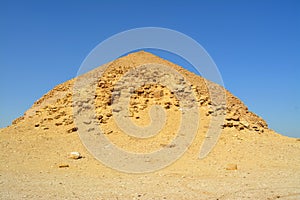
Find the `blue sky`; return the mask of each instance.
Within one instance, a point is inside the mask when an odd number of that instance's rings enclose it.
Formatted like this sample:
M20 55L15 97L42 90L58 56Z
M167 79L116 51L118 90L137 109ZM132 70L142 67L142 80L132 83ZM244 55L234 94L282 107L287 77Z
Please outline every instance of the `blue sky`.
M300 137L300 94L299 90L300 66L300 1L271 1L248 1L244 0L234 1L230 0L224 1L119 1L2 1L0 3L0 65L1 69L0 80L0 127L5 127L14 119L20 116L39 98L56 85L76 76L77 71L84 59L92 49L102 41L115 34L129 29L148 26L170 28L181 32L193 38L205 48L217 65L222 75L225 87L244 102L250 109L265 119L271 128L282 134L294 137Z

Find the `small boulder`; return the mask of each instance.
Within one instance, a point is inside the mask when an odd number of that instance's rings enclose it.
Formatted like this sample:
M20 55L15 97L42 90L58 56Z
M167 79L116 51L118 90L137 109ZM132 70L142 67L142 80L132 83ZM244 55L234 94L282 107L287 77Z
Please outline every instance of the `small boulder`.
M87 125L91 124L91 120L87 120L83 121L83 123Z
M79 129L76 127L74 127L70 129L66 132L70 133L75 132Z
M76 160L82 158L81 154L78 152L70 152L69 154L69 158L72 159Z
M60 122L56 122L55 125L58 126L62 125L64 123Z
M227 170L237 170L237 164L227 164L226 169Z
M210 108L207 113L210 114L214 113L214 110L211 108Z

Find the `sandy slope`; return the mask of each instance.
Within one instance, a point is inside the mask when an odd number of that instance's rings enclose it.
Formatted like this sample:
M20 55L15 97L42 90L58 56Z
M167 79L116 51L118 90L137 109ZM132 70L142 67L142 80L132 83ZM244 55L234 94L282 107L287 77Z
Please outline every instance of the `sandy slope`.
M200 108L201 119L197 134L187 152L173 164L157 172L138 174L122 173L107 167L93 157L87 150L79 138L73 118L72 101L72 86L75 80L71 80L56 87L33 105L22 118L15 121L13 125L0 130L0 199L7 199L300 199L300 143L299 139L284 137L268 129L266 123L259 117L247 110L246 106L226 90L227 103L226 118L222 132L217 144L209 155L203 159L198 159L199 151L203 142L206 138L206 132L209 126L209 121L214 113L210 111L209 95L203 79L151 54L139 52L117 60L109 64L107 74L98 82L105 81L96 90L95 104L97 108L97 115L103 115L101 119L97 118L99 125L107 132L106 136L116 144L124 149L140 152L148 151L152 148L172 148L166 145L173 137L165 137L176 124L180 113L173 97L167 96L167 88L159 88L164 92L164 97L151 97L157 89L150 88L149 94L143 93L137 96L137 104L143 109L132 109L132 120L141 124L148 124L149 118L146 114L150 105L143 107L144 100L148 98L150 103L160 102L164 106L167 101L172 105L165 110L170 118L168 126L156 137L150 142L139 141L122 134L109 114L112 109L104 103L110 99L109 93L111 86L124 72L115 72L120 66L124 71L137 65L151 61L157 63L164 64L176 69L185 75L195 86L195 91ZM76 160L68 158L68 152L77 151L81 153L83 158ZM237 170L227 170L228 164L237 164ZM118 74L112 79L109 74ZM60 169L59 165L69 165Z

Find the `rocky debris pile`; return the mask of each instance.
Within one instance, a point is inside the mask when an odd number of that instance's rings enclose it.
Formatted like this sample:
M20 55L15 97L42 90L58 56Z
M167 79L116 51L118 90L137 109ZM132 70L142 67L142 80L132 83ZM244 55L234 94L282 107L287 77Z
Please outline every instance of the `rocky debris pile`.
M247 107L237 98L231 95L227 99L227 103L226 116L224 125L224 129L226 127L232 128L233 126L239 130L247 129L256 131L260 133L263 133L265 129L268 129L268 126L266 122L261 118L255 114L249 111Z
M135 89L132 87L129 105L128 107L129 111L128 117L140 118L139 112L146 109L150 105L158 104L162 106L166 109L181 109L181 103L174 92L183 91L187 88L191 92L193 93L195 99L189 101L207 110L207 116L212 116L223 115L226 117L222 128L235 128L239 130L247 129L250 130L254 130L261 133L268 127L265 121L261 118L248 110L248 108L238 99L218 85L208 81L206 82L200 77L192 84L186 84L187 81L183 79L176 80L174 77L170 78L170 73L166 73L161 75L169 78L168 85L178 85L173 92L168 87L161 84L158 80L156 84L139 84L142 86ZM121 108L111 108L112 104L119 99L123 89L127 87L125 82L130 82L130 79L124 81L124 80L117 84L127 71L130 70L128 66L124 65L115 66L115 62L112 62L109 68L99 81L96 90L96 108L101 123L106 123L108 119L112 116L112 112L119 112ZM146 83L153 82L153 77L158 78L154 75L158 72L142 69L142 73L135 74L135 77L139 77L139 80ZM226 102L220 97L223 92L226 96ZM148 79L142 78L143 77L152 77Z
M21 117L15 120L12 124L17 124L27 118L33 118L35 121L34 125L35 129L48 130L53 127L57 127L61 126L66 127L66 132L69 133L74 132L77 130L74 124L72 109L72 93L73 79L67 82L59 85L42 97L42 98L35 102L33 106Z
M129 105L129 109L128 107L129 112L128 117L134 117L138 119L140 117L138 113L144 110L150 106L148 105L160 105L166 109L177 108L180 106L179 102L175 97L174 93L169 91L165 86L160 85L146 84L148 85L144 85L138 89L133 91L133 92L130 98ZM112 112L118 112L123 108L116 108L112 110L114 111Z
M96 129L91 124L98 125L106 122L112 117L114 112L120 112L124 107L114 106L125 98L129 98L128 105L124 108L128 110L128 116L137 119L143 116L139 113L153 105L160 105L167 110L181 111L188 107L196 106L206 110L206 117L219 116L224 116L224 121L223 128L235 128L239 130L246 129L252 130L262 133L268 126L264 120L250 111L242 102L220 86L195 75L172 63L146 52L137 52L118 59L104 66L98 68L88 73L59 85L45 95L34 104L32 108L27 111L24 116L15 120L12 124L17 124L26 118L36 117L35 127L46 130L52 127L65 126L68 133L76 132L77 128L74 122L74 117L80 113L87 111L92 114L86 117L83 122L89 131ZM74 85L75 81L83 85L80 91L75 92ZM160 67L151 69L145 63L154 63ZM162 69L162 65L167 66L167 70ZM130 92L124 96L124 90ZM227 97L225 102L221 94Z
M111 117L113 112L120 112L121 110L128 109L128 117L134 117L139 118L138 113L151 105L160 105L166 109L176 108L177 109L186 107L190 108L196 105L195 100L190 85L187 85L186 80L178 75L162 70L162 66L158 65L154 65L150 66L143 66L129 72L130 69L125 69L120 66L109 68L110 70L102 76L98 83L98 87L96 89L96 110L101 121L101 123L105 123L107 119ZM112 110L103 115L104 112Z
M40 128L44 130L48 130L50 125L61 126L69 127L72 126L71 128L67 129L67 132L70 133L76 131L76 127L74 125L73 116L70 112L68 108L69 107L71 107L72 103L72 95L71 93L67 93L67 94L64 98L58 99L56 103L54 104L49 104L37 110L36 109L36 114L40 120L36 122L34 126L37 128Z

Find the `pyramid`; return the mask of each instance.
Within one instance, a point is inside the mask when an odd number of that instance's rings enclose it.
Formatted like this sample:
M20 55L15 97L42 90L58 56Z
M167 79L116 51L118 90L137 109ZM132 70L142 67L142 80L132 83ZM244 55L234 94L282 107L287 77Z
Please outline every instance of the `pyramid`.
M271 130L263 119L249 110L243 102L221 86L194 74L175 64L147 52L141 51L120 58L107 64L57 86L35 102L31 108L21 117L13 121L12 125L6 128L0 129L1 164L0 168L1 198L6 199L33 198L98 199L250 199L284 198L298 199L300 192L298 185L300 185L300 143L298 139L285 137ZM166 160L180 149L180 143L173 142L178 135L188 134L189 130L196 130L189 143L183 144L184 150L174 161L158 170L138 174L124 173L124 169L134 162L120 163L116 162L113 167L97 158L89 148L91 143L86 143L84 137L95 138L100 135L105 137L115 146L129 152L146 155L161 149L169 153L159 159ZM124 111L122 117L127 120L124 126L130 122L146 129L147 125L157 125L158 133L149 137L139 138L124 132L116 117ZM185 112L192 109L196 110L198 118L187 118L186 122L191 124L182 129L183 133L177 134ZM165 120L163 124L160 117L151 117L151 109L156 106L164 110ZM120 104L125 89L131 92L125 105ZM142 161L148 166L154 166L158 161L151 157ZM107 153L105 159L114 160L122 156ZM199 155L204 148L208 149L205 155L200 158ZM163 66L174 72L162 71ZM212 124L214 119L218 119L217 125ZM171 84L174 91L169 88ZM142 134L143 130L136 133ZM139 69L139 73L134 72Z
M113 86L124 73L135 66L138 66L148 62L166 65L182 73L188 77L193 84L192 88L200 107L207 109L207 115L205 116L213 115L214 111L210 109L211 102L210 95L207 84L214 84L172 63L162 59L152 54L142 51L121 58L111 63L105 75L98 80L98 87L95 95L99 95L95 99L96 107L103 117L99 122L104 124L111 116L111 109L106 109L112 97ZM52 124L58 123L56 126L60 126L60 123L65 126L73 125L72 115L65 114L62 110L73 107L72 93L73 85L76 79L73 79L57 86L37 101L34 104L23 116L13 121L13 126L29 118L34 118L35 115L39 116L44 115L50 116L57 112L62 114L55 117ZM257 131L257 133L262 133L266 130L269 130L266 122L261 118L248 110L248 109L241 101L226 90L226 110L222 110L227 113L224 127L233 127L239 130L245 129ZM142 99L135 99L137 107L143 108L147 106L141 103L149 100L148 96L154 96L155 90L161 90L161 92L166 93L167 88L154 89L156 88L149 89L148 86L144 86L144 88L140 88L140 91L136 91L136 93L141 92L138 97ZM43 127L47 124L48 121L52 121L51 116L50 119L44 119L39 123L34 125ZM94 75L96 70L91 73L84 75L84 78L89 78ZM129 109L132 115L138 115L138 111L133 113L133 105ZM173 102L169 107L176 106L176 102ZM216 83L214 86L216 91L219 86ZM165 95L164 99L169 99L174 97L166 97Z

